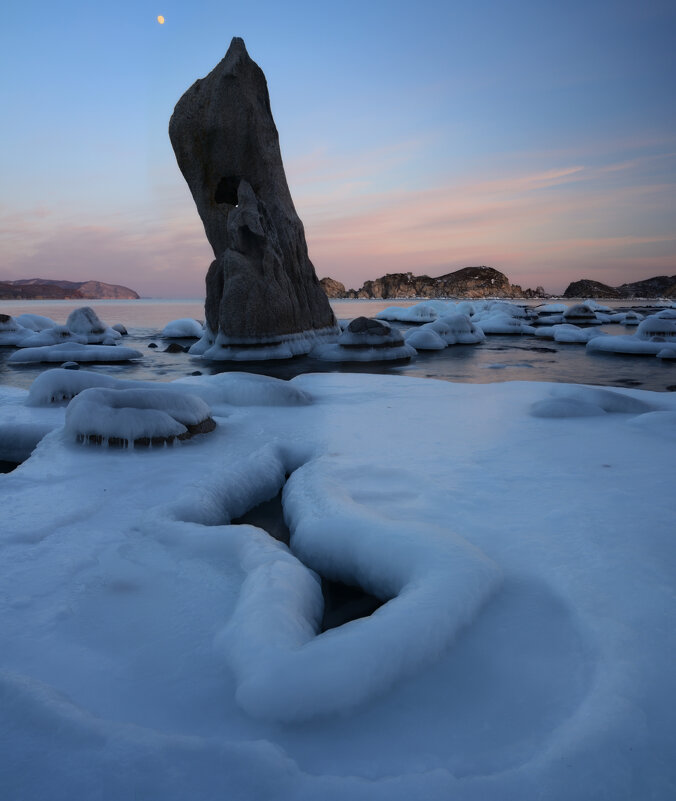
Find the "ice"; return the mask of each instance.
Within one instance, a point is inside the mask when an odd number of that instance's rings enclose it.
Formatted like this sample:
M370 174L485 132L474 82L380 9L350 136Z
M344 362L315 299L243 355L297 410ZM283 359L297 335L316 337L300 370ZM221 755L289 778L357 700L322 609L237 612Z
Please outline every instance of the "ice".
M587 387L554 387L550 392L553 398L537 401L531 408L531 413L537 417L573 417L594 416L609 413L616 413L637 415L653 411L657 407L646 402L616 391Z
M406 307L392 306L380 311L376 315L377 319L381 320L394 321L413 323L422 323L436 320L440 316L451 313L455 310L455 305L452 301L428 300Z
M93 344L114 345L116 341L121 338L121 333L113 328L107 327L99 318L95 311L90 307L82 307L72 311L69 315L66 322L66 327L74 333L84 335L88 344Z
M24 327L36 332L42 331L57 325L55 321L48 317L36 314L24 313L15 318L18 323Z
M473 318L473 322L486 334L509 334L513 335L528 334L535 334L536 329L519 318L502 309L494 310L490 308L482 312L478 312Z
M21 347L28 347L32 348L58 344L67 343L87 344L87 337L82 335L71 332L66 326L55 325L32 334L21 343Z
M118 389L90 388L82 391L70 402L66 410L65 433L74 440L89 442L91 441L130 446L141 441L149 441L143 444L158 444L154 440L171 441L189 436L192 428L211 420L211 411L205 402L196 396L162 389Z
M193 355L201 355L205 360L214 361L259 361L285 359L307 354L315 345L335 341L337 334L337 327L307 331L285 336L273 341L265 339L252 338L245 342L241 341L233 342L221 332L215 337L213 344L205 349L205 345L209 342L213 335L205 329L205 335L188 351Z
M676 341L676 315L670 311L663 311L650 316L639 323L635 334L636 338L655 341L666 340L672 340Z
M134 360L142 358L142 354L138 351L125 347L102 345L89 345L73 343L63 343L63 344L24 348L10 355L6 362L10 364L50 363L71 361L80 362L96 362L105 363Z
M584 344L596 337L607 335L595 327L582 328L572 324L564 323L539 327L535 331L535 336L543 338L549 338L561 343L579 343Z
M413 358L416 354L415 349L405 343L401 332L384 320L362 317L358 317L351 321L347 327L343 330L335 344L317 344L310 353L310 357L326 361L347 362L389 361Z
M3 741L0 780L4 798L60 801L101 796L179 801L230 798L246 801L400 801L484 801L671 799L676 781L674 716L676 629L673 458L676 427L676 394L523 382L477 385L345 372L308 375L277 384L224 374L155 386L165 410L184 390L205 400L219 421L215 431L174 448L120 449L78 446L63 427L64 406L27 406L27 393L0 386L0 421L6 425L48 423L53 426L16 471L0 475L0 731ZM374 614L316 635L322 600L316 575L350 580L388 600ZM292 534L288 549L259 528L230 522L283 488L282 503ZM556 400L600 410L595 416L537 417L530 410L539 402ZM247 401L273 397L282 384L314 402L267 406ZM41 397L86 373L54 370ZM84 389L122 398L127 389Z
M190 338L201 339L204 332L203 325L199 322L191 318L182 318L172 321L166 325L161 334L163 338Z
M447 347L447 342L434 330L426 325L419 328L412 328L405 332L405 342L417 350L441 350Z
M33 333L32 329L25 328L21 325L10 315L0 314L0 347L20 347Z

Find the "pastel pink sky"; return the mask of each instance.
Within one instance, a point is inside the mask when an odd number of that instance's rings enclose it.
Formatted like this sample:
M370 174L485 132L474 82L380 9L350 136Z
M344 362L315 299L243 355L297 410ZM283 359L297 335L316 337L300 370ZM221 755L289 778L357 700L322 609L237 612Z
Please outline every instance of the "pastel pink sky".
M673 47L676 19L674 5L657 0L644 6L628 0L549 2L478 0L470 6L423 0L413 5L397 0L319 8L308 1L229 7L211 0L197 0L189 5L167 0L162 27L150 5L121 0L114 16L79 0L67 0L58 7L45 3L37 17L32 6L12 4L3 21L0 76L6 122L0 134L0 280L38 277L126 284L146 297L201 297L212 255L189 192L177 168L166 130L172 107L186 88L220 61L233 35L243 35L250 53L266 73L290 189L306 231L310 255L319 277L329 276L353 288L390 271L438 275L469 265L488 265L503 271L512 282L560 294L570 281L589 278L613 285L676 271L676 70Z

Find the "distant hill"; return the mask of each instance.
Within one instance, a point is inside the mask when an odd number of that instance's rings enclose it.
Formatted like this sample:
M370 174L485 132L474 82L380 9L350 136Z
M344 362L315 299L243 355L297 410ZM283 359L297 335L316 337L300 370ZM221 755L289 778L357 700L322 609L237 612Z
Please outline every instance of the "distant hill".
M424 298L445 298L449 297L466 298L510 298L545 297L545 291L540 287L524 290L518 285L512 285L504 274L494 268L483 266L464 268L438 277L416 276L411 273L400 273L388 274L372 281L366 281L359 290L350 289L346 290L343 284L330 278L323 278L320 283L330 298L375 298L379 299Z
M106 299L138 299L139 295L133 290L127 287L119 285L113 285L97 281L74 282L63 280L34 278L11 281L0 281L0 299L9 300Z
M642 298L676 298L676 275L672 276L660 276L635 282L623 284L617 287L612 287L596 281L585 279L571 283L564 292L564 297L571 298L617 298L621 299Z

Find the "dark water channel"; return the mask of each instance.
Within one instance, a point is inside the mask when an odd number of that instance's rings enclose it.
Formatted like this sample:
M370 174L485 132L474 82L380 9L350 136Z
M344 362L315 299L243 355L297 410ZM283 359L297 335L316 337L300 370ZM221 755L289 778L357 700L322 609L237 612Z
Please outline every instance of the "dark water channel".
M350 621L370 615L386 602L366 592L360 587L329 579L320 575L322 593L324 600L324 610L320 631L323 632L340 626ZM277 540L290 547L290 532L284 520L282 502L282 490L273 499L266 501L251 509L244 515L231 521L232 524L249 524L261 528Z

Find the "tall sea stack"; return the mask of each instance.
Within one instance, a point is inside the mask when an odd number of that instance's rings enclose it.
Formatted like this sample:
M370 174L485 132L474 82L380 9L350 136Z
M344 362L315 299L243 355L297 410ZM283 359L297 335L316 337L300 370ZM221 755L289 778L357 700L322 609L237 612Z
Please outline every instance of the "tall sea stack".
M216 343L203 354L213 359L278 358L307 352L315 342L335 337L339 331L332 311L309 258L303 227L294 207L284 172L277 131L271 111L266 79L258 65L251 59L241 38L233 38L225 57L205 78L196 81L178 101L169 124L169 136L181 171L190 188L215 257L206 275L206 321Z

